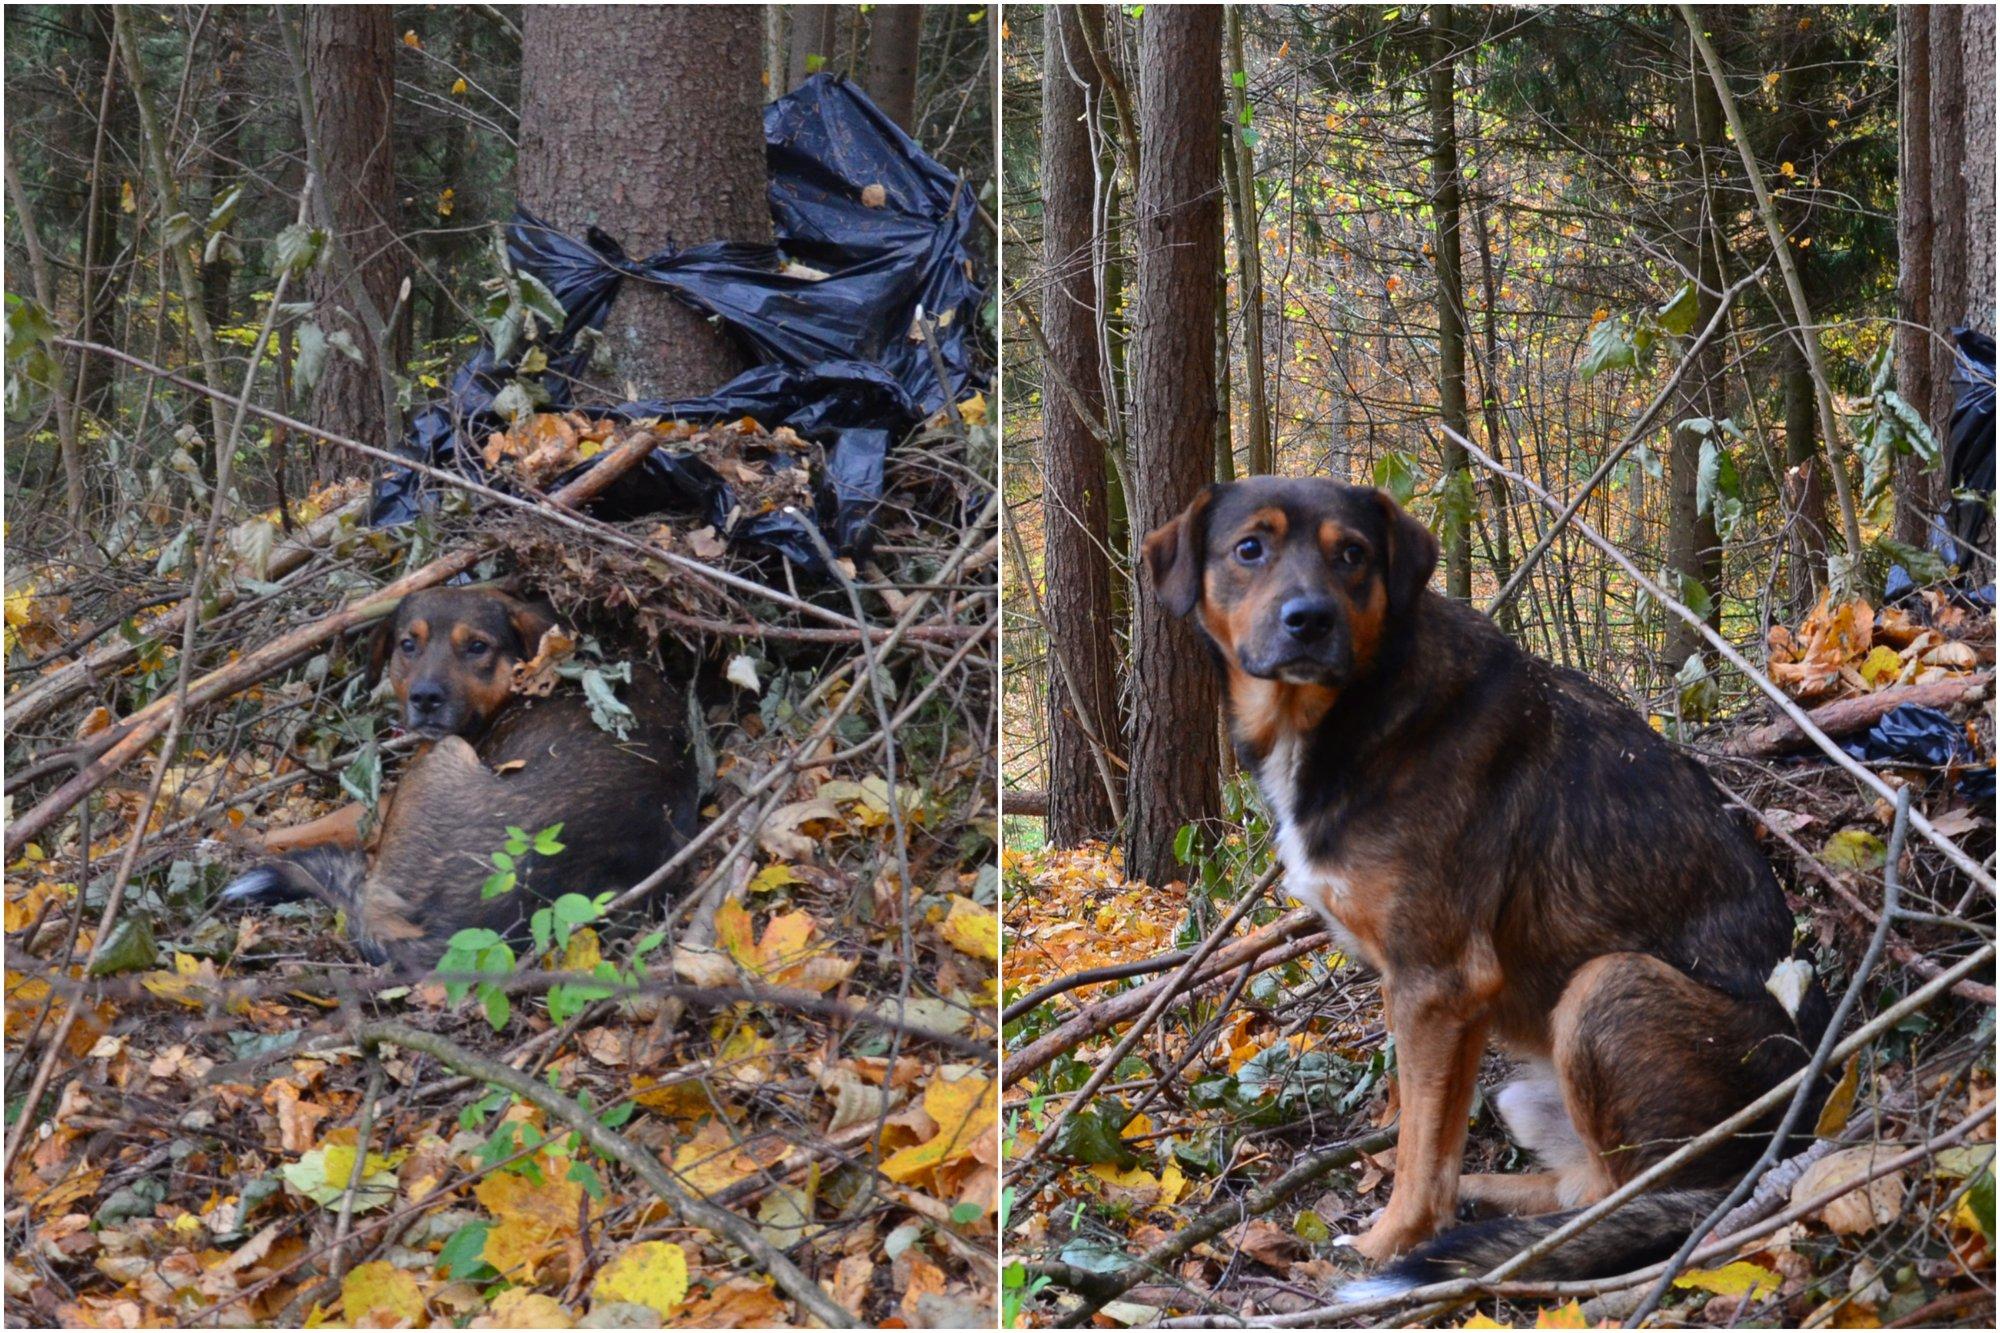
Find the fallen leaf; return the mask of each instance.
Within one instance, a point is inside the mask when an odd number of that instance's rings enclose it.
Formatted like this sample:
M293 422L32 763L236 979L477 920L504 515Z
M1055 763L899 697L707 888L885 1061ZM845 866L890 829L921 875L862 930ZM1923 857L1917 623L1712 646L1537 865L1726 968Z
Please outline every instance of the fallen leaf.
M664 1318L671 1316L687 1295L689 1283L686 1256L680 1245L666 1242L648 1241L630 1246L598 1272L592 1287L593 1302L624 1302L648 1306Z

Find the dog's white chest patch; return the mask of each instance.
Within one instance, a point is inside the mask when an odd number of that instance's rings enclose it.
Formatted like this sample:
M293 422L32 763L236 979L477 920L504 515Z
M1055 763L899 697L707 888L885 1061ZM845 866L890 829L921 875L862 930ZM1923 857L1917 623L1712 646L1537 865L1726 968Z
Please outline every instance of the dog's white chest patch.
M1285 887L1293 897L1315 908L1324 918L1345 952L1359 955L1361 946L1340 918L1352 886L1339 864L1311 856L1294 818L1293 806L1297 793L1298 770L1303 748L1298 737L1286 736L1279 740L1256 768L1257 782L1272 816L1277 852L1286 872Z

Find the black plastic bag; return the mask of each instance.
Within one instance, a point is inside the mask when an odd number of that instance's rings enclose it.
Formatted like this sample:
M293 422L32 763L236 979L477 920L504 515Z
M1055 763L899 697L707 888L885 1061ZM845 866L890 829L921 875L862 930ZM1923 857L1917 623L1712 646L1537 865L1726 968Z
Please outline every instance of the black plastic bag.
M1851 756L1864 761L1898 763L1936 767L1976 760L1979 756L1967 739L1964 728L1939 710L1906 703L1890 711L1856 741L1842 746Z
M810 570L821 564L805 522L817 522L836 552L866 549L891 441L946 404L986 386L973 333L986 298L968 243L977 214L968 190L844 79L820 75L765 109L765 133L776 248L715 241L634 261L612 237L594 227L580 240L556 232L522 209L505 231L510 261L545 284L564 307L564 327L538 344L550 360L548 411L570 407L568 381L582 371L581 331L600 327L626 281L652 282L727 325L762 362L700 399L619 403L604 414L711 423L750 415L769 430L784 426L826 449L826 464L815 479L815 515L769 513L728 521L738 506L732 489L695 452L657 453L598 502L600 512L624 517L657 510L692 511L736 542L771 550ZM491 407L514 373L484 346L454 376L444 400L414 414L401 449L424 463L485 479L477 442L506 424ZM378 479L370 520L379 525L408 521L422 505L422 477L403 469ZM825 277L783 269L781 254Z

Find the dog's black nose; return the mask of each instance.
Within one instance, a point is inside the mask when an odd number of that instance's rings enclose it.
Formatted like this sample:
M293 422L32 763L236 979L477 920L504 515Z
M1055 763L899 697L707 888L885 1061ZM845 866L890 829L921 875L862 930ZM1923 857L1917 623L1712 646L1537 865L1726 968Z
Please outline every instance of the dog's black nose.
M1297 597L1288 600L1280 607L1280 620L1288 634L1302 643L1313 643L1325 637L1333 627L1337 612L1336 603L1329 598Z
M445 690L435 683L424 683L411 686L407 696L407 706L412 716L420 718L441 710L445 703Z

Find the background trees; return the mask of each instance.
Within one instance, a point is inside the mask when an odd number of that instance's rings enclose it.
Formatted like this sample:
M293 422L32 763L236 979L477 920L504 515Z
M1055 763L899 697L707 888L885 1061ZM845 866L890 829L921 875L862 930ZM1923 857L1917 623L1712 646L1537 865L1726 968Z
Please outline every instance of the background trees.
M1078 483L1035 466L1071 465L1065 383L1103 376L1111 598L1135 618L1110 617L1131 810L1121 829L1103 820L1088 766L1047 762L1068 742L1054 692L1058 657L1105 650L1106 635L1009 600L1009 779L1052 811L1047 833L1069 843L1079 826L1056 812L1081 809L1156 874L1139 737L1167 731L1192 743L1207 716L1205 698L1160 681L1130 541L1158 516L1151 499L1194 450L1212 475L1317 471L1390 488L1464 555L1439 586L1482 605L1518 583L1499 615L1530 649L1611 680L1669 729L1722 709L1696 635L1484 469L1462 470L1441 422L1560 496L1586 491L1582 511L1741 644L1807 612L1837 574L1867 588L1897 562L1918 569L1935 470L1925 443L1884 424L1875 368L1894 343L1903 395L1942 428L1948 355L1940 340L1897 330L1897 314L1940 332L1955 321L1992 324L1991 240L1990 73L1990 15L1932 9L1738 7L1696 10L1741 116L1811 318L1805 336L1710 74L1679 12L1644 5L1541 9L1233 7L1212 73L1222 196L1221 318L1196 331L1187 305L1153 306L1129 281L1145 274L1160 222L1135 194L1160 130L1147 97L1149 17L1093 8L1090 70L1105 90L1077 110L1048 84L1055 20L1017 7L1003 80L1008 208L1008 490L1034 577L1055 604L1074 566L1055 519ZM1203 342L1222 396L1213 430L1181 417L1170 448L1141 423L1184 404L1185 384L1153 400L1143 338L1163 320ZM1090 191L1089 283L1078 281L1083 242L1069 231L1076 180ZM1836 430L1826 431L1808 348L1824 363ZM1240 793L1223 757L1224 801ZM1090 329L1071 321L1089 297Z

